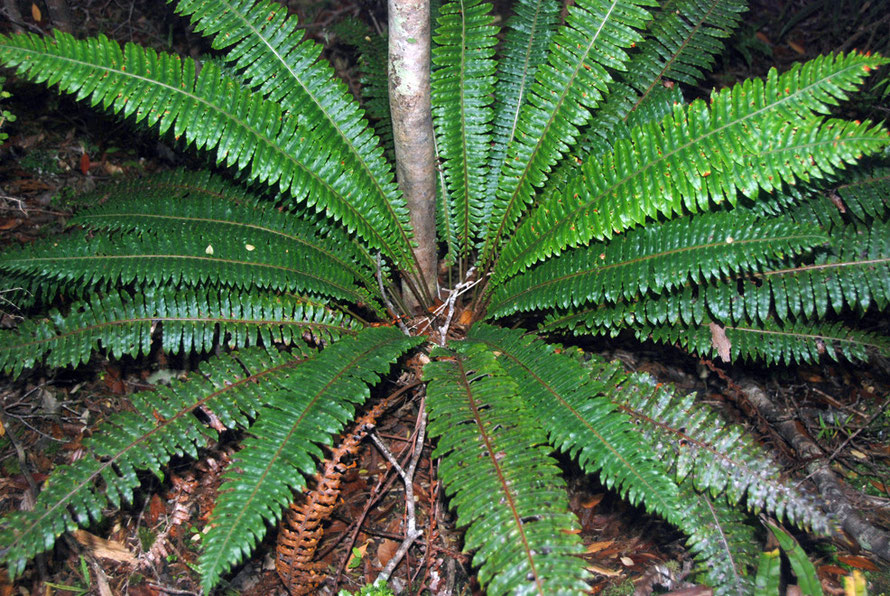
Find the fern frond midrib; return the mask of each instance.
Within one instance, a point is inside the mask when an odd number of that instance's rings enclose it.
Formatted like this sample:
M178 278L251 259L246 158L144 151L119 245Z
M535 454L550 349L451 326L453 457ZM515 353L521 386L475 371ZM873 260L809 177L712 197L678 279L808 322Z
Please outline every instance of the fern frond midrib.
M665 63L659 73L653 79L643 93L641 93L633 105L623 117L622 121L627 122L629 117L645 100L662 79L664 75L674 63L693 38L695 34L704 24L721 0L713 0L711 7L701 18L687 35L685 35L683 41L677 49Z
M872 265L885 265L890 264L890 257L882 257L882 258L859 260L806 265L779 270L773 270L759 274L765 277L813 271L858 267Z
M34 263L45 262L69 262L78 261L83 262L95 260L100 261L134 259L168 259L188 261L202 261L232 265L239 265L293 273L316 280L325 285L333 286L345 294L352 297L356 303L365 301L363 296L351 289L319 275L279 265L206 256L165 254L116 254L114 255L99 255L56 257L30 257L22 260Z
M232 534L236 529L241 527L241 520L251 508L251 504L256 498L258 492L263 485L263 481L274 468L274 464L278 462L282 453L289 444L290 439L300 426L304 418L310 411L312 404L318 401L332 385L341 378L357 363L366 358L369 353L381 348L381 344L376 344L367 349L363 350L356 355L335 374L328 381L307 403L298 417L293 420L289 430L280 441L273 455L269 460L268 464L259 477L259 481L255 483L249 496L243 500L243 504L238 513L228 525L228 532L218 541L226 545L232 538ZM212 559L211 568L218 568L220 559ZM217 549L220 557L224 554L222 549Z
M506 356L535 380L541 386L545 388L548 393L580 422L590 433L598 438L601 444L605 446L618 461L625 465L625 469L631 471L641 485L648 489L647 500L651 499L660 501L661 505L660 510L666 514L673 513L673 508L661 498L661 494L638 473L636 467L630 464L619 451L615 450L614 446L594 427L589 424L568 402L543 379L508 351L492 342L477 338L472 341L484 343L491 349L500 352L501 356Z
M678 441L694 446L700 450L708 453L716 460L722 461L728 469L737 470L741 469L747 477L752 478L759 476L758 472L752 469L742 461L739 461L716 449L710 444L697 439L680 430L653 418L640 411L621 403L612 402L621 410L633 418L641 419L651 426L659 429L666 434L675 436Z
M313 169L308 167L285 151L276 143L265 134L242 120L234 118L231 113L225 112L227 118L235 122L245 130L251 131L254 137L264 142L275 154L280 155L332 195L340 199L340 206L348 209L357 221L362 221L365 225L364 229L375 237L377 245L384 247L387 253L394 256L399 255L401 251L394 250L381 234L350 201L318 175ZM204 106L209 111L222 111L216 106L195 94L187 93L184 89L119 69L114 69L78 60L62 55L53 55L54 60L86 66L93 69L131 78L152 85L156 85L172 92L178 94ZM39 52L26 48L16 47L16 51L24 54L43 55ZM402 234L401 226L397 226Z
M131 450L145 443L146 439L164 430L171 424L179 420L211 400L226 392L232 391L247 383L255 383L265 376L299 364L301 360L295 359L265 370L260 373L250 375L225 386L209 394L179 411L173 417L163 420L157 420L155 427L118 451L118 453L102 463L97 470L85 477L83 481L74 485L62 498L42 512L40 516L33 520L30 527L40 526L45 518L51 517L56 510L64 505L66 507L69 500L86 486L101 476L102 472L112 466ZM9 544L10 549L17 548L18 539ZM23 536L28 534L24 531Z
M713 521L713 527L716 527L719 534L720 540L723 545L722 551L726 553L731 562L731 566L733 577L733 585L738 586L743 586L742 581L738 574L736 561L733 555L733 548L724 531L722 523L713 506L709 497L706 493L701 493L699 496L705 503ZM742 596L741 591L738 596Z
M518 124L522 105L526 94L527 83L529 79L528 74L529 65L531 61L531 52L534 46L535 39L534 35L530 35L527 42L521 69L521 84L518 92L509 135L505 142L508 146L513 141ZM541 12L541 2L536 4L534 19L532 21L532 31L537 31L538 19Z
M791 330L767 329L741 325L723 324L726 330L759 335L773 335L777 337L789 337L818 342L826 338L830 339L833 343L859 346L879 352L887 347L863 341L857 338L848 338L822 333L804 333ZM538 330L542 332L566 327L571 328L572 323L567 322L574 320L576 326L578 321L583 321L585 316L599 309L603 305L596 305L588 308L576 309L560 317L552 319L546 323L542 323ZM701 323L685 323L687 328L699 327L703 328L708 327L709 321Z
M779 337L793 337L811 341L820 341L826 334L805 333L790 331L771 329L764 329L738 325L725 325L725 329L745 333L753 333L759 335L773 335ZM877 351L881 351L885 347L880 345L871 343L864 342L854 338L840 337L833 335L829 339L834 343L861 346Z
M250 21L244 18L242 12L231 8L231 3L224 0L219 0L228 6L230 13L238 17L245 26L249 28L256 38L262 40L262 42L291 76L291 80L295 81L312 100L319 112L323 114L329 123L336 131L342 141L349 149L364 171L367 177L372 183L375 191L388 211L392 221L396 222L396 226L404 244L413 259L416 270L420 271L419 262L412 248L412 243L402 226L398 224L399 218L395 212L377 178L371 171L363 158L356 150L350 139L344 133L336 121L332 119L323 105L313 93L304 84L298 74L284 58L268 41L264 35L251 25Z
M325 249L319 245L310 243L299 237L268 227L254 224L209 218L189 217L177 215L173 216L169 215L119 212L117 213L102 213L94 216L89 214L77 217L81 222L88 222L91 218L104 219L108 217L119 217L131 219L162 220L203 223L254 230L283 238L304 246L309 247L312 251L320 253L351 273L358 279L364 279L363 275L356 269L355 265L344 260L333 252ZM224 197L216 192L210 196Z
M868 177L846 184L839 185L834 189L838 191L849 188L855 188L863 186L866 187L882 181L886 182L890 180L890 174L883 176L876 176Z
M462 357L458 357L456 361L459 368L459 377L467 397L467 401L472 412L474 425L478 428L478 433L485 445L485 451L491 462L492 467L496 472L503 494L514 520L514 527L518 530L524 553L534 577L537 588L537 592L543 596L545 594L540 579L522 521L518 513L510 484L504 476L495 455L497 451L491 443L486 425L482 422L477 403L469 384L467 373L464 367L464 361Z
M805 86L777 101L768 103L760 108L740 118L734 119L691 140L684 144L675 146L672 150L662 153L657 159L651 160L644 165L642 169L632 171L621 179L610 185L601 193L586 203L572 210L566 212L565 216L550 223L549 228L541 232L539 236L523 250L515 256L514 261L523 262L525 257L562 225L590 207L595 202L607 194L613 189L621 187L644 172L664 163L669 159L706 139L718 135L729 128L734 128L761 115L766 112L772 111L822 83L821 79ZM862 65L851 65L832 74L831 79L850 70L862 69ZM800 146L811 148L830 143L825 141L820 143L810 143ZM864 140L858 137L845 137L845 142L849 139ZM775 151L788 151L786 146ZM762 155L770 155L772 151L762 152Z
M516 300L527 294L555 284L593 273L605 272L611 269L642 263L654 259L725 245L727 241L719 241L710 243L678 248L651 254L636 258L594 267L579 269L558 277L534 284L500 301L496 306L500 307ZM769 244L776 241L777 237L759 238L744 240L734 240L732 244L739 245ZM801 240L814 237L812 234L795 234L783 236L778 240ZM688 286L692 281L683 285Z
M617 6L617 2L613 2L601 20L596 33L590 37L582 58L578 60L576 66L560 91L546 124L542 127L542 131L533 149L529 154L517 184L505 206L504 215L499 223L495 234L486 245L487 258L483 258L483 261L491 261L491 267L497 264L498 255L496 251L507 224L507 218L522 189L521 181L525 180L534 161L534 157L543 146L542 142L546 137L559 112L559 108L565 101L574 82L577 78L580 71L585 63L586 58L590 53L593 46L597 41L610 16Z
M470 147L467 136L466 105L466 85L459 85L460 93L460 100L461 136L462 154L461 174L465 197L467 201L471 200L469 163ZM469 241L471 237L470 209L468 204L463 210L462 236L466 243L466 250L469 251ZM460 81L466 81L467 45L461 42L460 65ZM463 0L461 0L461 40L467 39L466 12Z

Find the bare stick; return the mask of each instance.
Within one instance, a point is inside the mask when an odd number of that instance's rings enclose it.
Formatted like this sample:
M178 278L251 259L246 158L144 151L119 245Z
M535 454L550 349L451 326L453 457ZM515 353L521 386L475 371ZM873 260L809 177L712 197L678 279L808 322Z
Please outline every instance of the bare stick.
M407 524L406 535L398 549L374 582L375 586L383 585L387 582L398 565L416 539L423 534L422 530L417 529L416 524L415 505L413 487L413 479L424 445L427 416L425 409L425 399L421 401L418 425L417 437L413 453L407 470L402 469L389 450L385 448L373 432L372 437L384 456L393 466L402 479L405 485L405 495L407 514Z
M458 284L450 294L446 302L448 306L448 312L445 323L440 329L441 345L445 345L445 338L453 317L457 297L468 291L482 280L483 278L472 281L466 281ZM467 272L467 279L475 272L475 267L471 267Z

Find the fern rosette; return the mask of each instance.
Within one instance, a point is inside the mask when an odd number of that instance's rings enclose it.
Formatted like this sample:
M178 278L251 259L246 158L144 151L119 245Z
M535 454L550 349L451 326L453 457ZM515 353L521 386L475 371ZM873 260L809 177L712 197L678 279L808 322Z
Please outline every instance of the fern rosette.
M837 529L816 498L791 484L764 450L691 396L570 347L575 336L619 335L680 346L694 355L780 364L890 354L887 337L856 322L865 313L885 311L890 301L889 136L883 125L837 118L836 109L887 59L859 52L823 56L686 102L682 85L697 85L740 20L745 4L732 0L578 0L566 8L547 0L518 0L502 28L490 2L446 0L433 21L429 95L439 167L424 173L438 186L439 295L436 303L426 297L413 221L390 161L400 140L389 133L388 82L408 80L384 58L386 39L351 20L333 32L359 50L364 97L355 100L288 9L268 0L179 0L177 9L222 57L201 62L100 36L81 41L68 34L0 36L0 63L23 79L46 84L160 137L176 141L236 176L182 169L104 185L68 223L81 230L0 254L2 282L26 290L31 317L0 333L0 370L16 378L42 367L76 367L104 357L194 354L202 364L183 381L128 397L133 407L105 421L85 444L87 456L54 471L31 511L14 512L0 522L0 556L14 576L66 531L91 524L139 491L141 469L161 476L173 456L199 457L204 446L231 439L218 431L237 428L242 436L215 506L200 561L204 589L211 589L252 552L313 475L328 449L375 392L395 388L428 413L436 468L483 586L491 594L579 594L588 589L577 520L570 509L555 450L623 498L681 529L706 581L718 594L747 594L756 588L761 546L750 514L764 513L824 536ZM416 535L406 531L406 549L426 549ZM413 352L411 364L395 375L393 365Z

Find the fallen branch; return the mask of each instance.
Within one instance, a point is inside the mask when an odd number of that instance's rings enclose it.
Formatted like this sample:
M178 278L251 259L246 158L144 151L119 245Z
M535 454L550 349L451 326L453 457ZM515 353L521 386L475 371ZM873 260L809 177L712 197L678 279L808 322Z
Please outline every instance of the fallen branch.
M847 497L848 489L830 467L830 460L814 441L803 432L798 422L785 411L774 404L760 385L748 379L739 384L739 389L747 400L754 405L764 418L778 429L783 438L795 449L801 458L809 462L806 467L809 475L816 484L829 512L835 515L843 530L862 548L871 552L886 562L890 562L890 534L876 527L863 518Z

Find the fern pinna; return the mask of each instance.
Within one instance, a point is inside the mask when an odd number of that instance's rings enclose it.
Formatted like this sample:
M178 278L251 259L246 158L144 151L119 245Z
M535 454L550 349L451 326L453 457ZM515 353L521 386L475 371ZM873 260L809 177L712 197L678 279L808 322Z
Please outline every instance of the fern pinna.
M438 307L426 303L408 212L392 171L392 135L377 136L360 106L285 8L267 0L181 0L176 7L224 58L202 62L100 37L80 41L66 34L0 36L0 61L23 79L44 83L198 152L237 177L181 170L108 185L69 223L82 231L2 253L0 274L35 316L0 333L0 369L14 376L41 366L78 366L100 352L112 358L162 351L202 353L203 364L183 382L129 397L134 408L105 422L87 443L87 456L54 472L31 511L11 513L1 522L0 555L15 576L64 532L100 519L103 509L134 497L140 468L160 474L172 456L196 453L219 435L199 413L212 412L224 427L247 431L216 504L200 565L205 588L211 588L262 539L266 522L277 521L324 457L322 449L354 419L383 374L412 349L430 354L420 380L412 368L401 383L423 382L441 478L488 593L584 593L586 572L559 468L549 451L559 449L631 503L637 503L685 531L705 581L721 594L751 594L759 551L749 513L762 511L823 535L837 531L816 500L787 483L763 450L696 400L553 341L628 331L641 339L680 345L696 355L786 363L890 353L886 337L851 325L857 315L886 309L890 295L888 132L881 125L835 118L831 111L887 60L864 52L828 55L685 102L680 84L697 84L742 16L744 3L733 0L577 0L564 10L553 0L517 0L502 36L490 4L476 0L447 0L439 9L433 40L431 96L440 164L437 226L448 266ZM351 21L337 32L362 52L368 111L379 131L388 123L381 40Z

